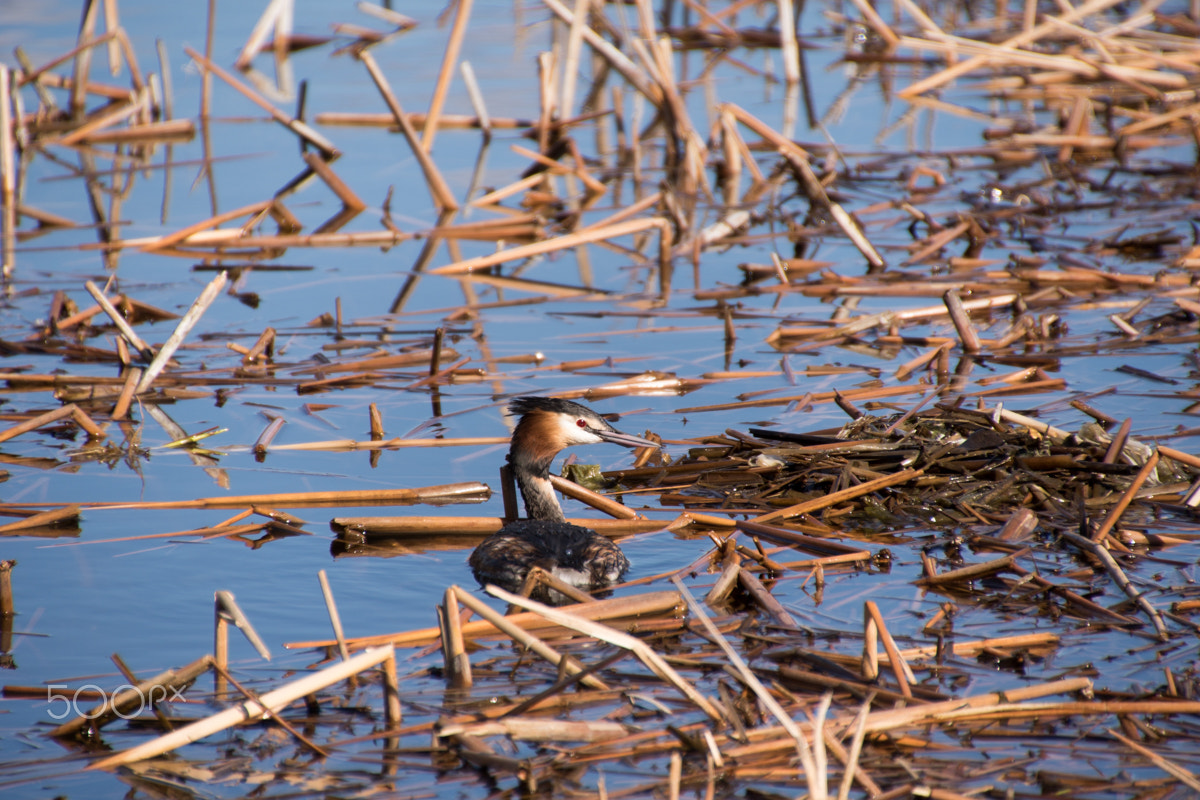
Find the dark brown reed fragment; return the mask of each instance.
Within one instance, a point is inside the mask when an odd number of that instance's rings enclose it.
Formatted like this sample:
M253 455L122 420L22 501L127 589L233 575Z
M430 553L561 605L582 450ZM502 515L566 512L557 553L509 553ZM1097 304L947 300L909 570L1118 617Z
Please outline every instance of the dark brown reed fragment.
M864 416L864 412L843 396L838 390L834 390L834 399L836 404L852 419L858 419Z
M957 291L950 289L943 296L943 300L947 308L951 320L959 336L964 352L971 353L978 353L981 348L980 340L972 322Z
M10 618L16 613L12 585L12 572L17 564L15 560L8 559L0 561L0 617ZM6 646L1 649L5 652L11 651L10 647Z
M1131 582L1106 548L1097 542L1063 530L1060 535L1068 541L1092 555L1098 560L1121 590L1150 618L1161 641L1168 641L1170 636L1160 613L1138 589Z
M1103 463L1111 464L1116 462L1124 449L1130 432L1132 427L1132 418L1126 418L1121 424L1117 431L1113 436L1103 458Z
M252 448L257 460L261 462L266 455L271 443L287 421L284 417L276 415L270 415L270 420L268 424L256 440Z

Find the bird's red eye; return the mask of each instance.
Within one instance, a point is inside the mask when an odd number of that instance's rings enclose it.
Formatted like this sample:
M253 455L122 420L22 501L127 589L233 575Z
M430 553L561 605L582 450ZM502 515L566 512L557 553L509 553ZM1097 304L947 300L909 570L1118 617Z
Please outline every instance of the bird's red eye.
M577 419L576 423L578 427L583 428L587 428L588 426L587 422L582 419Z

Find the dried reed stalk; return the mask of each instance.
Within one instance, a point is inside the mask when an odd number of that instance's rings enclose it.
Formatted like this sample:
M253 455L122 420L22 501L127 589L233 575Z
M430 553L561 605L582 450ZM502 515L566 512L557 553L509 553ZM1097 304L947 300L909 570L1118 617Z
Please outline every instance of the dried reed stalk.
M404 113L393 93L385 77L370 53L360 49L356 54L367 70L393 115L421 168L434 200L442 211L456 210L459 205L426 149L422 146L410 120Z
M675 612L683 602L676 591L660 591L636 595L605 599L573 606L572 615L586 619L603 620L648 616ZM436 627L398 633L348 639L347 644L352 650L383 644L389 644L398 647L423 647L437 641L441 630ZM542 615L532 612L506 615L507 621L528 631L558 627ZM481 620L463 624L462 629L464 638L472 638L497 635L498 630L491 622ZM284 648L291 649L329 647L337 643L328 640L284 643Z
M444 50L442 63L423 129L420 143L423 150L431 154L440 122L440 115L459 54L471 13L473 0L459 0L455 5L455 15L448 41Z
M372 535L389 536L425 535L432 534L449 535L485 536L497 532L506 524L505 519L497 517L442 517L406 516L402 517L338 517L331 521L335 526ZM590 528L604 535L610 536L658 531L664 529L664 524L658 521L641 519L608 519L568 518L568 523Z
M1160 613L1132 583L1105 547L1097 542L1067 531L1060 531L1059 535L1097 558L1120 589L1144 611L1151 620L1161 641L1168 641L1170 636Z
M244 702L206 718L177 729L163 736L101 759L88 766L87 770L110 769L160 755L238 724L255 720L268 715L273 715L292 702L394 658L394 651L389 647L369 648L355 657L299 679L262 695L259 699Z
M459 600L497 630L508 636L516 643L532 651L568 675L580 675L584 670L573 657L565 656L551 647L520 625L513 622L511 617L503 616L474 596L458 587L453 587ZM599 690L606 690L610 688L604 681L591 674L583 676L580 681L591 688Z
M1102 524L1091 534L1091 541L1098 542L1104 540L1115 526L1147 479L1156 471L1159 459L1159 452L1153 452L1126 489L1118 501L1110 510Z
M681 676L656 652L644 642L627 634L577 614L553 608L529 599L513 594L493 585L489 585L486 591L513 605L533 611L554 623L633 652L652 671L660 678L673 686L711 719L717 721L723 720L719 711L687 681Z
M0 536L26 529L50 525L69 520L77 520L79 516L80 506L74 504L50 511L38 513L13 522L0 525Z
M326 159L335 158L339 153L336 147L328 140L301 120L289 116L275 107L252 89L190 47L185 46L184 50L187 55L198 63L205 72L215 74L245 97L265 111L275 120L321 152Z
M102 429L84 412L76 405L72 403L13 426L0 432L0 442L6 441L24 433L41 427L69 416L92 437L101 437L105 435Z
M1147 747L1110 729L1106 729L1108 734L1137 753L1146 758L1158 767L1180 781L1194 791L1200 793L1200 779L1192 772L1178 764L1156 753Z
M6 278L11 275L15 266L15 249L17 233L17 214L15 141L13 137L12 96L13 75L7 66L0 64L0 273Z
M309 152L302 154L303 160L322 180L343 204L346 209L356 211L361 211L367 207L366 203L340 178L332 168L327 160L315 153Z
M670 234L670 226L666 219L659 217L648 217L614 224L604 228L589 228L536 243L509 248L490 255L467 259L431 270L430 274L459 275L497 265L509 261L523 259L585 244L632 234L654 228L660 232L660 260L665 252L663 243Z
M331 590L325 570L318 570L318 578L337 644L339 653L343 661L349 660L350 656L335 599Z
M51 730L48 735L59 738L76 736L94 727L97 731L102 724L131 709L144 707L147 698L152 690L160 691L172 687L181 690L210 668L214 664L212 655L205 655L190 664L175 670L167 670L124 691L105 697L100 705L84 714L67 721Z
M550 480L553 487L565 495L582 502L617 519L632 520L639 516L636 512L624 505L598 493L594 492L579 484L556 475L549 475Z
M876 638L882 638L889 661L901 693L907 700L913 697L911 686L915 681L915 677L901 653L889 631L877 605L872 601L866 601L864 605L864 647L870 647L870 652L865 654L864 662L870 661L872 673L878 660L875 644ZM878 674L866 674L867 680L873 680Z
M660 88L631 60L586 24L582 24L579 28L582 38L648 100L656 106L661 107L663 100ZM569 27L575 25L575 15L558 0L542 0L543 4Z
M80 504L85 508L130 509L195 508L216 508L255 505L266 505L290 507L332 505L348 506L357 505L366 506L416 503L438 498L461 496L465 494L486 494L491 492L486 485L479 483L462 483L413 489L325 491L229 496L224 496L176 501L155 501L128 503L107 501Z
M815 498L755 517L753 522L760 524L794 517L813 512L885 488L912 480L924 474L924 469L908 469L872 480L832 493L820 498Z
M473 447L493 445L506 445L510 441L508 437L462 437L451 439L433 439L419 438L409 439L397 437L381 441L331 440L278 445L272 449L278 450L306 450L339 451L374 450L410 447L441 447L462 446Z
M438 609L439 624L445 672L452 687L466 689L474 685L469 657L465 649L462 631L462 622L458 605L460 590L455 586L450 586L445 590L443 603ZM343 641L340 646L345 646Z
M167 341L159 350L139 381L135 390L136 395L146 391L168 363L171 357L178 348L191 330L214 301L227 282L227 272L221 272L206 286L181 319Z
M132 328L121 313L116 309L96 284L91 281L85 281L85 288L96 301L101 309L110 317L124 337L146 362L153 360L154 352L138 335Z
M589 742L603 742L626 736L630 731L629 726L619 722L551 720L540 717L531 718L506 717L505 719L465 724L453 724L442 726L436 734L441 737L506 735L516 741L524 741L548 743L576 741Z
M937 88L972 71L988 65L996 54L977 55L953 65L934 75L919 81L901 90L900 96L905 97L922 94ZM1043 23L1008 39L995 46L994 51L1012 51L1030 44L1055 31L1057 27L1052 21ZM1097 13L1118 4L1119 0L1091 0L1074 8L1054 20L1069 23ZM906 3L906 8L910 10L915 7L913 3Z

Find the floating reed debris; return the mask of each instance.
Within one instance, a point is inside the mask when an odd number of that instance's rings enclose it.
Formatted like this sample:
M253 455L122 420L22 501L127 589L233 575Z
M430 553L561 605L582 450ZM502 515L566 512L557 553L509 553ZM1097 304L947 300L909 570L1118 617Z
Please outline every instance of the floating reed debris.
M110 769L156 756L241 723L274 714L293 701L379 665L387 672L395 672L394 651L386 646L367 649L355 657L312 674L207 718L182 727L156 739L98 760L89 765L88 769ZM389 713L396 707L394 702L387 702ZM389 718L388 722L394 725L399 723L399 718ZM385 681L385 686L395 686L394 681Z
M1194 789L1199 249L1193 230L1198 23L1184 9L1090 1L996 9L902 2L890 16L860 0L833 12L789 3L540 2L512 38L536 43L524 61L533 92L497 95L493 33L486 49L476 3L446 11L437 42L436 80L413 86L398 35L427 24L371 4L369 26L329 18L334 36L294 33L291 0L273 0L245 40L224 41L212 2L204 56L187 50L200 71L200 113L185 117L175 103L164 41L157 74L146 74L110 1L88 0L67 51L40 65L0 66L0 221L6 304L0 462L13 502L0 505L8 547L76 558L195 552L193 578L284 537L318 555L401 555L372 569L382 609L365 615L320 573L333 638L289 645L290 672L309 660L341 661L283 687L267 672L230 665L229 622L245 621L226 591L216 591L214 694L174 708L178 729L149 743L129 694L60 690L57 669L5 694L98 704L65 735L106 751L94 765L156 792L188 782L279 777L308 792L427 794L430 774L462 796L1167 796ZM604 475L606 498L555 482L611 519L573 521L620 538L634 563L629 581L600 599L531 571L566 606L464 588L465 549L503 523L486 508L481 516L349 516L384 504L484 502L483 483L330 491L326 474L363 487L473 474L475 456L462 448L502 448L494 407L515 393L647 399L611 405L639 415L665 440L665 450ZM226 207L228 160L213 145L255 148L256 119L233 121L240 94L299 143L282 186L255 185L263 161L239 162L240 207ZM104 503L72 490L74 475L108 469L159 487L162 460L219 485L218 497L140 502L119 480ZM78 621L21 619L0 579L0 667L36 663L20 637L73 635ZM161 348L147 329L195 298L146 281L165 257L217 275ZM73 763L9 752L0 787L33 781L62 794L55 771ZM269 457L324 491L263 494L249 459ZM300 80L295 109L284 111L297 49L324 48L337 68ZM232 725L274 717L322 764L319 774L269 729L202 740ZM172 223L172 176L193 173L203 210ZM334 539L266 506L332 506ZM156 635L156 616L104 605L105 622ZM352 103L366 86L388 110L312 108L334 94ZM951 150L930 133L948 115L968 118ZM359 679L333 704L316 699L317 681ZM356 125L343 157L322 126ZM146 219L145 186L161 177L161 212ZM153 679L181 689L208 661ZM523 142L490 152L490 131L513 131ZM411 648L401 684L389 645ZM173 520L143 530L137 509ZM274 79L254 70L268 51Z

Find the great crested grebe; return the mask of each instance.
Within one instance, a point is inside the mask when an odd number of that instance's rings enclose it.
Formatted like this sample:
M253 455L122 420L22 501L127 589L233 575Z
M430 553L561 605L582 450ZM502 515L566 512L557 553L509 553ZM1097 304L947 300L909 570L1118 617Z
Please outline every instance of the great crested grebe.
M508 461L523 498L528 519L515 520L487 538L473 552L468 561L479 584L493 583L515 592L521 587L530 568L538 566L570 584L583 588L602 588L617 582L629 567L629 561L615 543L589 529L567 523L548 476L551 463L560 450L573 445L609 442L629 447L660 447L654 441L616 431L607 421L586 406L567 400L536 397L517 397L510 403L509 410L520 417L511 439Z

